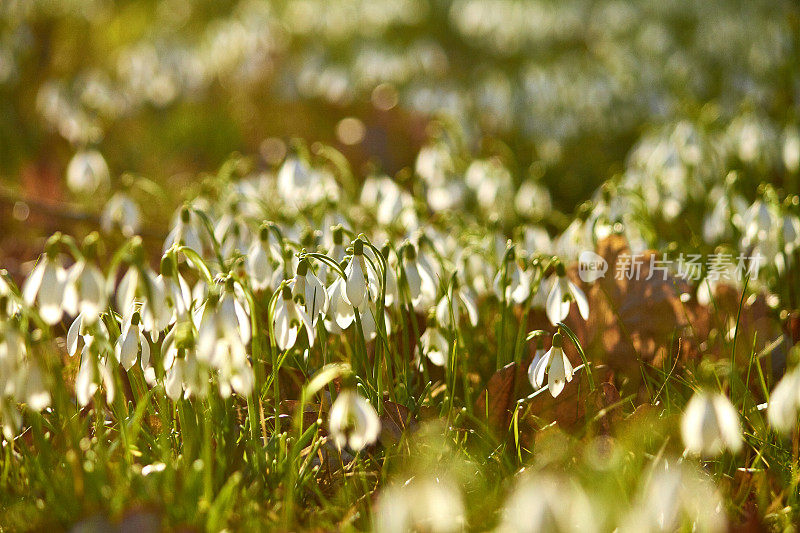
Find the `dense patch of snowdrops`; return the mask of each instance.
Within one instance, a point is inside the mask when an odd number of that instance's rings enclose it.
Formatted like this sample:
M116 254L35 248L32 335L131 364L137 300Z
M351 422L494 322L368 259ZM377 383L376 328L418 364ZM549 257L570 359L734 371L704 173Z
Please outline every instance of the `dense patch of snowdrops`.
M105 234L124 237L119 249L107 251L103 270L97 259L105 243L96 232L77 243L68 235L54 234L19 291L6 277L0 283L0 350L3 438L10 442L25 429L25 410L50 410L52 383L65 377L45 374L48 364L37 345L62 323L68 324L65 350L80 361L72 386L78 407L112 405L121 393L117 373L126 371L138 397L156 388L171 400L260 396L265 386L264 363L278 367L290 353L308 373L344 379L329 413L328 430L337 448L355 453L375 443L382 429L377 410L384 399L385 379L401 382L436 367L446 368L448 384L459 371L457 353L469 328L490 327L482 310L488 300L499 301L502 309L541 308L557 331L573 307L582 321L593 313L582 287L566 273L581 253L609 234L623 233L633 250L663 246L665 236L650 231L662 218L673 219L706 194L718 199L704 210L702 235L709 245L726 244L735 252L764 255L766 266L747 283L749 292L764 294L774 308L788 297L779 290L800 246L800 222L796 197L780 203L773 188L763 187L750 205L738 191L735 173L724 183L696 178L704 148L689 126L679 124L671 135L643 140L633 153L626 173L597 191L592 206L555 237L535 222L522 223L507 235L498 223L487 233L478 220L499 220L512 204L524 209L548 203L547 191L528 181L515 191L500 159L474 160L466 166L466 180L455 179L454 155L444 141L424 147L416 162L416 196L387 176L371 175L357 192L342 176L344 171L298 150L273 171L220 174L214 196L194 198L176 211L157 268L153 268L138 232L142 223L137 204L122 191L110 197L101 218ZM661 458L653 461L638 502L619 524L628 531L673 529L685 519L705 530L723 530L726 516L712 482L690 460ZM500 530L605 529L608 519L574 479L523 473L500 518ZM385 487L375 526L388 532L418 525L441 531L461 528L465 515L458 489L449 481L420 477L404 485ZM709 458L742 450L741 416L726 395L711 387L698 391L686 407L681 430L687 453ZM556 399L578 372L590 371L591 357L574 369L562 348L572 337L558 330L548 351L541 344L542 330L528 375L535 394L546 391ZM777 386L768 407L769 420L780 432L795 428L800 401L795 369ZM91 193L108 180L109 169L98 152L79 153L68 168L68 184L80 193ZM797 141L784 150L786 165L797 164ZM711 279L696 284L698 298L711 297ZM413 352L413 365L404 366L395 359L402 349ZM477 205L477 219L455 214L464 205ZM348 339L341 354L328 349L336 337ZM507 350L497 347L498 368L510 360ZM417 347L399 347L410 338L418 338ZM249 416L264 420L248 401ZM312 380L316 392L326 385Z

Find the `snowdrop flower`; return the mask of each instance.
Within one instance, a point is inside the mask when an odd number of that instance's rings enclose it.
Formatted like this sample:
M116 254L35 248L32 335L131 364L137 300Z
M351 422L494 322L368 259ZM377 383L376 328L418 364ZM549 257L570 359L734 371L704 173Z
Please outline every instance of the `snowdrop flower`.
M255 380L254 372L248 360L247 352L244 343L231 337L224 337L215 344L215 352L211 360L212 365L217 369L220 395L224 398L230 397L233 391L242 396L248 396L252 391Z
M745 247L752 245L756 245L770 239L771 235L778 226L777 220L768 204L761 199L757 199L745 212L742 219L743 231L743 243Z
M67 353L71 356L77 356L80 339L83 339L85 344L89 343L95 335L99 335L104 338L108 338L108 331L106 326L103 321L96 321L88 324L80 313L73 321L68 330L66 340Z
M438 328L430 327L425 330L420 339L424 352L432 364L441 367L446 366L449 359L450 344L446 338Z
M64 292L63 309L72 315L81 314L87 323L94 323L100 316L107 304L106 281L102 273L95 265L88 262L96 257L97 234L93 233L86 239L84 256L69 269Z
M536 347L535 351L534 356L531 363L528 368L528 378L531 385L535 390L541 387L541 385L536 386L536 370L541 360L543 359L547 352L544 350L543 343L541 338L537 338L536 343Z
M18 434L22 424L22 418L17 408L17 403L24 403L33 410L40 411L50 405L51 398L49 392L44 385L41 372L36 364L28 358L27 351L23 335L19 332L19 326L14 320L0 319L0 423L3 435L7 440L11 440Z
M203 250L202 241L200 237L202 230L202 222L197 214L193 212L189 206L185 206L180 209L178 219L173 223L171 231L168 234L164 242L163 253L165 253L174 246L183 245L201 254Z
M791 255L800 245L800 219L795 215L787 214L783 216L782 231L782 238L784 246L784 250L787 255Z
M381 426L377 413L368 401L353 391L347 390L341 392L331 407L329 421L329 431L337 447L341 450L346 446L355 451L359 451L377 440Z
M727 397L719 393L697 392L689 402L683 415L681 423L681 430L684 443L688 452L710 458L719 455L726 448L735 453L742 448L742 430L738 412Z
M663 466L658 464L647 483L642 489L633 510L622 521L620 529L621 533L654 532L684 530L718 532L727 531L727 525L723 501L713 483L709 480L707 475L688 467L686 463L679 464L663 461Z
M348 303L354 307L359 308L367 301L368 283L368 272L366 263L364 257L364 248L363 241L357 238L353 243L353 255L345 270L346 278L346 285L344 294Z
M201 310L201 316L198 328L197 354L201 360L208 361L212 359L217 350L216 344L223 341L235 344L246 345L251 339L251 328L249 314L237 295L239 288L232 278L228 278L225 282L223 289L218 293L212 292Z
M543 386L545 373L548 375L548 388L552 397L557 397L563 390L567 382L571 382L573 375L573 368L569 360L563 351L563 339L561 333L557 332L553 335L552 342L552 346L541 358L534 369L533 382L535 389L539 389Z
M416 159L415 168L416 173L431 187L441 187L445 185L454 167L452 158L450 152L444 143L435 143L421 148Z
M770 395L767 412L770 425L777 431L784 434L788 433L797 425L798 417L800 410L800 367L796 367L784 375Z
M108 357L101 357L97 352L96 339L87 337L87 342L82 350L80 367L75 380L75 392L79 406L86 407L101 384L105 387L106 399L108 404L112 404L115 394L115 385L113 375L113 360Z
M465 509L459 489L455 484L443 479L426 477L421 479L413 478L401 486L392 486L382 492L376 507L375 530L384 533L404 533L410 531L428 531L434 533L441 533L463 531L465 524Z
M54 325L61 321L63 313L63 305L64 288L67 276L57 257L56 245L59 236L55 236L50 239L43 255L22 286L22 296L27 305L32 306L38 302L38 310L44 322L50 325Z
M170 304L174 303L169 297L162 277L156 274L148 266L132 266L123 277L117 288L117 303L118 309L130 309L138 299L141 303L141 317L145 330L152 333L158 333L167 327L173 318L174 314Z
M278 172L277 179L277 190L282 199L292 204L304 202L305 191L311 186L313 181L312 172L310 168L306 162L295 156L290 156L284 162Z
M499 532L538 532L542 531L581 532L601 531L602 516L593 506L581 487L574 481L562 479L549 475L539 475L523 479L517 486L505 506L502 521L498 529Z
M517 263L515 253L512 249L506 256L505 267L500 269L495 277L494 283L495 293L502 300L504 292L506 301L522 304L529 296L531 291L530 284L530 280L527 274L523 272ZM505 280L505 287L502 286Z
M555 276L550 278L552 285L546 301L546 315L553 325L563 321L569 313L570 301L575 301L581 316L584 320L588 320L589 312L589 308L588 301L583 291L573 282L567 277L565 268L559 260L556 266L556 272Z
M2 317L4 312L6 317L14 316L19 311L20 306L10 284L5 277L7 271L0 269L0 303L0 317Z
M320 281L310 269L308 260L304 258L298 262L297 272L292 284L292 292L295 297L300 296L303 300L306 313L312 320L312 324L316 324L318 317L325 314L329 304L329 298L325 288Z
M274 273L273 260L273 254L269 242L269 227L263 226L260 230L258 240L254 240L245 259L246 270L249 276L251 285L254 291L261 291L270 287Z
M100 217L100 223L101 227L105 233L112 233L115 229L119 229L125 237L131 237L139 231L141 224L141 213L139 208L135 202L124 192L118 192L111 197L105 206Z
M346 289L346 279L338 277L330 286L327 290L329 297L329 305L327 314L326 327L330 333L335 333L339 332L333 327L335 325L340 331L348 328L355 318L355 314L353 308L347 300L345 295Z
M107 186L110 179L109 170L105 160L101 154L95 150L85 150L75 154L69 163L67 169L67 184L70 189L77 194L90 195L94 193L99 188Z
M118 362L120 362L127 372L132 368L138 359L140 359L140 364L143 371L148 369L150 365L150 346L148 341L144 334L138 310L135 310L130 316L125 318L122 326L121 333L115 345L115 354Z
M291 289L288 285L281 288L281 294L277 299L274 311L273 324L276 344L280 350L285 351L292 347L296 343L298 332L302 326L305 330L309 341L309 345L313 347L314 339L314 331L311 319L308 315L303 307L298 305L293 299Z
M439 302L436 307L436 317L439 324L446 327L451 327L451 313L457 325L460 319L462 307L466 312L469 320L473 327L477 325L478 319L478 313L476 301L474 293L467 287L459 284L457 277L453 277L452 290L452 296L445 295Z
M232 207L232 212L226 213L217 223L214 231L215 237L220 244L220 253L225 258L231 257L236 252L243 252L248 250L251 242L252 242L251 233L247 224L238 216L238 207Z
M342 226L334 226L331 231L332 235L333 244L327 255L334 260L337 264L341 264L345 258L346 252L344 244L344 232ZM318 275L318 279L325 284L330 283L330 276L333 275L339 276L334 273L331 273L327 264L323 263L319 266Z
M174 402L183 397L205 397L210 376L208 366L202 364L197 358L191 333L193 327L189 321L177 323L165 337L162 344L165 392Z
M438 283L434 273L429 266L421 262L417 253L416 247L409 243L403 247L403 269L411 302L414 306L424 310L431 306L435 303Z

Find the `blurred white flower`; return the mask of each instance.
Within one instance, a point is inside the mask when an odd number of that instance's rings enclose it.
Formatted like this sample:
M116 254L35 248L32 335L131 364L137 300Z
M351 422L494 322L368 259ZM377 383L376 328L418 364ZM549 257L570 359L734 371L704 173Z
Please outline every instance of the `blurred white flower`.
M800 413L800 367L796 367L785 374L770 394L767 413L770 425L777 431L784 434L788 433L796 427L798 420L798 413Z
M533 384L535 389L539 389L543 386L545 373L548 375L548 388L552 397L557 397L563 390L567 382L571 381L573 377L573 368L569 360L563 350L563 339L561 334L557 332L553 335L552 342L552 347L541 357L533 371Z
M346 446L354 451L358 451L375 442L379 434L381 426L377 413L368 401L353 391L346 390L341 392L331 407L329 419L329 431L337 447L341 450Z
M582 489L576 482L547 475L537 475L521 480L504 507L502 522L497 529L498 533L515 532L528 532L532 533L548 531L571 532L593 532L602 530L602 512L594 507Z
M468 318L473 327L477 325L478 319L478 313L476 299L474 294L469 287L462 285L454 277L452 294L451 296L445 295L439 302L436 307L436 317L439 324L446 327L451 327L451 313L456 325L459 323L462 308L465 310Z
M109 357L100 355L97 351L96 343L100 342L95 338L85 337L87 341L82 350L80 366L75 381L75 393L79 405L85 407L92 399L95 393L102 384L106 393L106 400L109 405L113 402L115 394L115 385L113 371L115 360Z
M193 212L190 207L184 206L179 211L178 215L171 225L172 228L165 239L162 253L166 253L172 246L179 245L185 246L195 251L201 255L203 251L203 242L200 236L204 230L202 222L197 214Z
M502 300L504 291L506 301L521 304L530 296L531 289L529 275L520 268L515 258L515 254L513 252L507 256L505 269L501 268L495 276L494 284L495 294ZM502 287L505 280L505 288Z
M705 457L715 457L727 449L735 453L742 448L742 430L738 412L727 397L719 393L710 393L701 391L696 393L688 403L681 422L681 431L684 443L688 452Z
M100 223L101 227L105 233L112 233L115 229L119 229L125 237L130 237L138 233L141 225L141 213L138 206L126 193L118 192L112 196L106 204L100 216Z
M427 531L433 533L457 532L465 529L465 509L459 489L455 484L443 479L426 477L421 479L413 478L400 486L392 486L383 490L379 497L374 518L375 531L382 533L404 533L410 531Z
M437 327L428 327L421 336L420 341L422 343L423 351L431 362L433 364L440 367L446 366L449 359L450 346L446 338Z
M81 314L87 323L94 323L104 311L107 304L106 281L102 273L94 264L88 263L86 259L81 259L69 269L64 291L63 307L66 312L72 315Z
M67 275L54 251L45 252L40 258L38 263L23 284L22 289L22 297L29 307L38 302L38 310L42 318L48 325L55 325L60 321L63 315L63 307L64 291Z
M588 301L583 291L573 282L567 276L563 263L559 262L556 267L556 274L550 278L551 287L545 305L547 317L553 325L563 321L568 315L571 300L575 302L581 316L584 320L588 320L589 312L589 306Z
M245 259L246 269L250 279L250 283L254 291L261 291L270 287L274 271L273 262L274 256L269 243L269 229L265 227L260 230L258 239L254 239L252 244Z
M719 532L728 530L723 500L708 476L684 464L677 464L667 461L660 461L655 467L646 485L641 488L640 493L633 508L622 520L620 527L621 533L656 532L663 532L687 529L692 531Z
M403 268L412 304L422 310L425 310L435 303L438 284L434 272L425 264L420 261L417 253L417 249L411 244L407 244L403 249Z
M67 186L75 193L89 196L99 189L107 187L110 180L109 170L105 160L99 152L95 150L86 150L76 153L70 161L67 168Z

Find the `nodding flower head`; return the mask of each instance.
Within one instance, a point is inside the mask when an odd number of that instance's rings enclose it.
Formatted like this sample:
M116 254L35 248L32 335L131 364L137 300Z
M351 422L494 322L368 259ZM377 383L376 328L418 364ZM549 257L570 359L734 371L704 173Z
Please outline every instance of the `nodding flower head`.
M368 285L367 279L368 274L364 256L364 245L362 240L358 238L353 243L353 256L345 271L346 277L346 288L345 295L349 303L354 307L359 308L364 304L367 299Z
M279 349L286 350L294 346L296 342L299 330L302 326L305 330L309 341L309 345L313 346L314 340L314 331L311 319L308 315L303 307L298 305L293 298L292 289L287 283L281 289L281 293L275 304L273 319L273 325L276 343Z
M331 407L329 422L329 429L336 445L340 450L346 446L354 451L358 451L375 442L379 434L381 425L376 411L368 401L353 391L346 390L339 395Z
M548 388L552 397L557 397L563 390L567 382L571 381L573 377L573 368L569 360L563 351L563 339L561 333L558 332L553 335L552 346L541 358L538 362L533 373L533 386L538 389L543 386L545 373L548 377Z
M581 316L584 320L588 320L589 312L589 306L588 301L583 291L573 282L569 278L566 273L566 269L561 261L556 261L555 274L550 278L549 282L551 286L547 299L545 307L548 318L553 325L563 321L568 315L571 301L575 301Z

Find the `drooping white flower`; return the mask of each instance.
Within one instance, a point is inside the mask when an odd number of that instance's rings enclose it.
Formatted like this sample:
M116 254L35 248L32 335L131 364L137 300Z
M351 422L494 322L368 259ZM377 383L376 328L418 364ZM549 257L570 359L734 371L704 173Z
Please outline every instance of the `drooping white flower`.
M116 342L115 347L115 354L118 362L120 362L126 371L130 370L139 358L142 371L146 370L150 365L150 345L143 332L143 328L138 309L124 319L121 330L121 333Z
M246 348L243 343L231 337L227 336L220 339L215 345L215 351L211 359L212 365L216 368L217 372L220 394L224 398L229 397L233 391L242 396L248 396L252 391L255 379L253 370L248 360Z
M112 196L106 204L100 216L100 223L101 227L105 233L112 233L115 229L119 229L125 237L130 237L138 233L141 225L141 212L137 204L125 192L118 192Z
M254 291L261 291L267 289L271 285L274 273L273 260L274 256L269 243L269 229L266 227L262 227L259 233L259 238L254 240L245 259L246 270L249 276L251 285Z
M376 411L367 400L350 390L341 392L331 407L329 421L329 431L337 447L341 450L346 446L354 451L358 451L375 442L380 432L381 425Z
M353 255L345 270L346 278L346 285L344 295L349 303L354 307L359 308L367 301L368 283L368 268L364 258L363 243L360 239L356 239L353 244Z
M87 323L92 323L97 320L104 311L107 304L106 281L99 268L85 259L81 259L71 267L68 273L64 292L63 307L65 311L72 315L81 314Z
M53 246L41 258L22 286L22 293L24 301L30 306L38 303L38 310L42 318L47 324L54 325L60 321L63 315L63 304L64 288L67 276L57 257Z
M560 478L546 474L525 477L520 481L505 506L502 521L497 531L502 533L555 531L566 532L592 532L602 530L602 514L594 507L584 491L575 481Z
M82 338L85 344L90 343L95 335L99 335L104 338L108 338L108 331L106 326L103 321L97 321L90 323L84 320L82 315L80 313L73 321L68 330L66 340L67 353L71 356L77 355L79 346L79 342Z
M465 507L458 486L445 479L438 477L413 478L402 485L392 486L383 490L376 505L375 530L384 533L404 533L410 531L427 531L433 533L445 533L465 530Z
M228 279L220 292L212 292L208 297L204 306L198 310L196 314L199 318L197 342L197 356L201 361L212 362L215 356L220 350L218 344L223 343L236 346L230 349L238 353L239 345L243 347L250 341L251 329L249 314L245 307L236 295L237 285L232 279Z
M767 412L770 425L778 432L786 434L795 428L797 424L800 411L800 367L796 367L785 374L776 386L770 395Z
M284 286L276 302L273 319L274 325L275 341L280 350L284 351L294 346L297 339L298 333L301 327L305 329L309 341L309 345L313 346L314 340L314 331L311 319L306 312L304 308L300 306L293 300L291 288L288 286Z
M196 358L196 352L191 345L187 346L185 342L181 343L176 337L180 337L183 329L191 330L193 326L188 322L180 322L167 333L162 344L163 366L165 371L164 380L165 393L175 402L182 397L205 397L210 376L210 366L202 363Z
M548 352L544 349L542 345L541 339L537 339L537 344L533 359L531 363L528 368L528 378L531 385L534 389L538 389L542 385L536 386L536 370L540 362Z
M101 356L97 351L95 339L89 338L82 351L80 367L75 380L75 391L78 402L82 407L87 405L101 385L105 388L107 403L112 404L115 394L115 385L113 375L113 365L116 361L106 356Z
M332 333L336 332L333 327L334 325L341 330L347 329L354 320L355 316L354 310L346 298L346 279L338 277L327 290L329 297L329 305L327 314L326 327Z
M6 317L14 316L20 309L20 304L18 298L12 289L10 282L5 279L5 271L0 270L0 302L4 301L5 305L0 304L0 317L4 312Z
M184 206L180 210L178 215L172 224L172 228L166 237L163 248L163 253L165 253L172 247L176 245L183 245L195 251L201 255L203 251L203 241L200 236L203 230L202 222L197 214L193 212L190 207Z
M705 473L691 468L687 462L659 461L643 487L631 511L623 518L619 529L621 533L656 532L676 531L685 529L695 531L720 532L727 530L724 502L712 482Z
M22 418L17 407L17 403L24 403L33 410L40 411L50 405L51 397L46 387L39 366L27 355L27 349L23 335L18 329L18 325L10 320L0 320L0 424L3 436L8 440L13 439L20 431L22 424Z
M567 276L563 264L559 262L556 267L556 274L550 279L551 287L545 306L547 317L553 325L563 321L569 313L570 302L574 301L577 305L580 315L584 320L588 320L589 312L589 306L588 301L583 291L573 282Z
M451 327L451 313L457 325L460 319L462 308L466 313L468 318L473 327L477 325L478 319L478 313L475 295L469 287L460 284L455 277L453 283L452 296L445 295L439 302L436 307L436 317L439 324L446 327Z
M67 184L70 189L77 194L90 195L97 191L99 188L107 186L110 179L109 170L105 160L101 154L95 150L86 150L76 153L70 161L67 168Z
M552 397L557 397L563 390L567 382L571 381L573 377L573 368L569 360L563 351L563 342L562 335L558 332L553 335L552 342L552 346L541 358L534 369L533 382L535 388L538 389L543 386L545 373L548 377L548 388Z
M727 449L735 453L742 448L742 430L738 412L727 397L719 393L710 393L702 391L696 393L688 403L681 422L681 431L684 443L688 452L705 457L715 457Z
M422 310L426 310L435 304L437 292L438 282L435 274L429 266L421 261L416 248L411 244L407 244L403 249L403 269L408 287L409 294L413 306Z
M292 288L292 292L295 297L301 296L303 300L306 313L312 319L312 324L316 324L318 317L326 313L329 305L329 298L326 289L310 268L307 259L301 259L298 264L296 275L293 281Z
M440 367L446 366L449 359L450 345L446 338L438 328L430 327L421 335L420 342L422 343L423 351L431 362L433 364Z
M502 300L504 292L506 301L521 304L529 297L531 291L529 276L519 266L516 260L516 256L513 251L506 256L505 268L500 268L495 277L494 284L495 294Z

